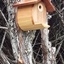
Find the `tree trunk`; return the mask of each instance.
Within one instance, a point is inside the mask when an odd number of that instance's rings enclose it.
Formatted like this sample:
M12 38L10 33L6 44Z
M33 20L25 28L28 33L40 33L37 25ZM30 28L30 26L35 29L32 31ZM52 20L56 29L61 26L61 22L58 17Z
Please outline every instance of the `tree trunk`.
M35 31L24 32L20 31L19 35L20 45L20 50L22 59L24 63L25 64L33 64L32 59L33 54L32 45L33 40L35 36Z
M55 52L56 50L54 46L54 49L51 45L51 42L49 40L49 35L48 37L49 31L46 27L45 29L42 29L41 31L41 35L42 41L41 39L42 45L42 50L44 58L43 60L43 64L56 64L55 61L56 63L55 56Z
M14 56L16 60L17 60L21 63L28 64L33 64L32 59L33 54L32 43L35 36L35 31L32 31L24 32L20 30L21 31L18 31L20 33L17 34L17 29L15 22L16 21L12 19L14 19L14 15L15 9L11 6L13 5L8 3L7 9L8 11L8 15L9 29L10 35L11 43L13 51ZM54 60L52 57L52 51L51 42L50 42L48 37L50 37L48 35L49 31L46 27L45 29L41 29L41 33L42 43L42 50L44 58L43 63L43 64L54 64L53 59ZM19 38L19 39L18 40L18 38ZM53 62L53 63L52 63L52 62Z

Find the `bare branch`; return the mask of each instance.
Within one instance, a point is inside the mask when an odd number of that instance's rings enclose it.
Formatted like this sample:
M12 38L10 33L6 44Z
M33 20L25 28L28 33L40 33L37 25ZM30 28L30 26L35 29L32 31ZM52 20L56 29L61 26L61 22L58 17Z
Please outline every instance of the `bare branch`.
M59 52L63 42L63 39L60 43L60 44L56 52L55 56L57 56Z
M4 27L0 26L0 29L4 29L7 30L8 28L9 27Z
M9 61L8 61L6 56L3 52L3 51L0 50L0 55L2 58L4 63L6 64L10 64Z
M52 43L61 39L64 38L64 35L61 36L56 39L52 41Z
M64 61L62 56L60 52L59 54L60 58L62 62L62 64L64 64Z
M6 31L5 31L2 41L0 48L0 51L2 49L4 42L6 35Z
M4 19L7 24L7 27L9 25L5 16L1 10L0 11L0 12L2 15Z

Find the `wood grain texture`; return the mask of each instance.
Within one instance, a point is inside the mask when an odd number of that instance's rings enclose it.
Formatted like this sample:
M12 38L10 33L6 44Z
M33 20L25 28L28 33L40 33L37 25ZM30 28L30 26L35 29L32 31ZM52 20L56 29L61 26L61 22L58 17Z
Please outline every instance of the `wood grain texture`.
M20 26L32 25L33 24L32 19L32 6L27 6L23 8L18 8L17 17L17 23L20 25L18 26L22 25Z
M36 25L31 25L20 27L23 31L34 30L46 28L49 28L50 26L46 24L42 25L44 24L34 24Z

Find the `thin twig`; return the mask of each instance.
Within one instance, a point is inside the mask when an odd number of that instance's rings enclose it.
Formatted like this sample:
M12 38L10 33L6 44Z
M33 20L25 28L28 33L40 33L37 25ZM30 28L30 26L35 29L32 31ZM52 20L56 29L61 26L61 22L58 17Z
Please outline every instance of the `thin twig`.
M61 39L64 38L64 35L63 35L52 41L53 44L56 40L57 41Z
M62 62L62 64L64 64L64 61L62 56L60 52L59 54L60 58Z
M36 45L36 41L40 33L41 32L39 32L36 37L34 43L32 47L34 47Z
M4 29L7 30L8 28L9 27L4 27L0 26L0 29Z
M7 24L8 27L9 25L5 16L1 10L0 11L0 12L4 19Z
M55 56L57 57L58 54L62 45L63 41L63 39L60 43L60 44L56 52Z
M36 60L39 54L41 48L40 47L36 55L35 60Z
M5 39L6 35L6 31L5 31L2 41L0 48L0 51L2 49Z
M8 60L7 61L7 57L1 49L0 51L0 55L2 58L4 63L9 64L10 64Z

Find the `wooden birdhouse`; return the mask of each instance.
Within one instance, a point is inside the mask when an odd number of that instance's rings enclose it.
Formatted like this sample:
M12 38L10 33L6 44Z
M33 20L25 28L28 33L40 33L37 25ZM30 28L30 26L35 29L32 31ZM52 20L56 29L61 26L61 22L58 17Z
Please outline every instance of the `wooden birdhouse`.
M19 8L18 9L16 15L17 23L20 28L25 31L32 30L40 29L44 28L48 28L50 26L48 25L47 24L47 13L46 15L47 12L45 4L40 0L24 0L21 2L19 2L13 5ZM46 3L45 0L44 2Z

